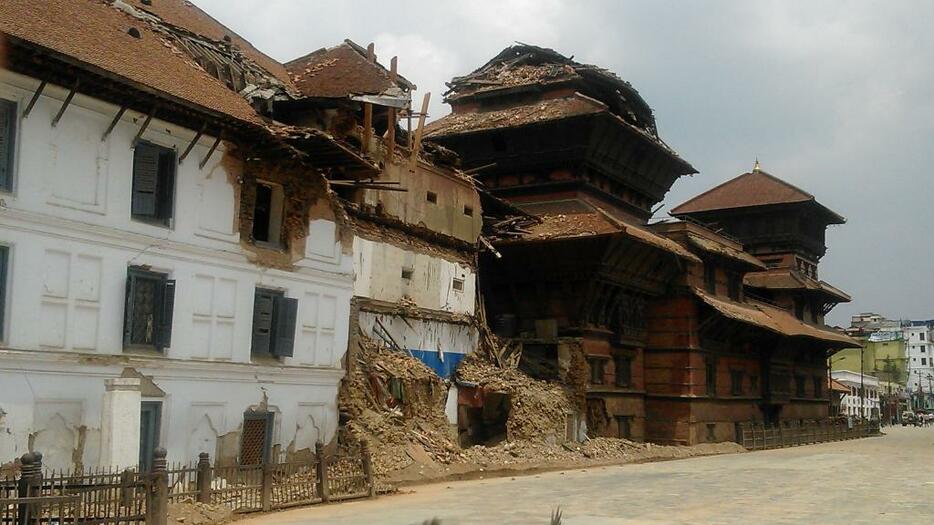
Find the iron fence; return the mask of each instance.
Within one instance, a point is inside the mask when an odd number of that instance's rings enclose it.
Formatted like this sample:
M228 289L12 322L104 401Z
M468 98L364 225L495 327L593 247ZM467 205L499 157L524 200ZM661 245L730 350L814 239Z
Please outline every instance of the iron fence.
M877 421L862 421L858 420L852 423L834 420L815 420L802 422L790 422L778 425L767 425L760 423L739 423L737 431L737 441L748 450L761 450L861 438L880 434L880 429Z

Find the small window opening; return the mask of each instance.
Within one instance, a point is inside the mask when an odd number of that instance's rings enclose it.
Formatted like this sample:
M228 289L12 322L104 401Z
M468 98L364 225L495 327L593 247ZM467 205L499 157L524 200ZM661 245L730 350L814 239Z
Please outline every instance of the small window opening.
M132 182L131 213L133 219L168 227L173 216L174 188L177 164L174 150L146 142L137 142L134 151Z
M474 211L472 207L470 206L465 205L463 211L464 215L473 217L472 216Z
M631 439L632 435L632 426L633 416L629 415L616 415L615 418L617 423L618 431L618 437L624 439Z
M284 202L284 192L281 186L264 183L257 183L254 207L252 237L255 242L281 248L281 236Z
M714 442L717 440L716 435L716 424L712 423L708 423L706 426L706 442Z
M414 270L411 268L402 268L401 273L401 278L405 280L411 280L413 277Z
M705 361L705 366L706 392L708 396L716 396L716 361L711 358Z
M605 371L606 359L600 357L588 358L589 369L590 367L591 383L595 385L601 385L605 383Z
M426 195L426 200L430 203L436 204L437 202L437 196L436 192L428 191Z
M731 372L731 394L735 396L743 395L743 371L735 370Z
M454 278L453 280L452 287L454 291L463 291L465 283L464 279Z

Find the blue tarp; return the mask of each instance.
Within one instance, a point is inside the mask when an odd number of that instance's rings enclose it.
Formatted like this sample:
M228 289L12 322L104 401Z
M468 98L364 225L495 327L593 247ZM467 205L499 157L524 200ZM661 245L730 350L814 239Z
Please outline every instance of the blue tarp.
M453 376L456 368L466 355L458 353L444 352L442 361L437 350L430 350L408 349L414 356L423 362L437 373L441 378L448 378Z

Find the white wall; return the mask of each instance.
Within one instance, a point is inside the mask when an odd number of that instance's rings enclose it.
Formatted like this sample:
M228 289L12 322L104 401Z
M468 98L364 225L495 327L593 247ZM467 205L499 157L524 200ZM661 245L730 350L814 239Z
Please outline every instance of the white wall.
M391 244L355 237L353 242L355 279L354 292L355 296L378 299L389 302L398 302L404 297L411 299L421 308L473 315L475 306L476 294L476 275L474 269L465 264L451 261L437 256L405 249ZM454 278L464 280L464 288L461 292L453 288ZM411 279L402 279L402 268L413 270Z
M171 459L190 458L192 433L221 435L239 427L244 409L259 404L264 395L281 414L276 423L284 447L301 427L303 447L317 426L328 441L336 426L336 394L346 347L353 276L353 260L341 253L333 221L312 221L305 256L292 272L252 265L239 244L236 183L241 174L238 162L224 156L225 146L219 147L203 170L197 167L214 141L205 135L177 171L173 227L157 227L130 219L130 194L133 151L130 146L144 116L128 110L105 142L100 137L119 108L78 94L56 127L49 125L67 91L48 85L27 119L19 119L13 194L0 193L0 243L10 247L5 333L0 348L0 465L25 451L30 433L47 458L66 461L68 440L84 432L93 442L105 379L118 376L129 361L142 373L152 373L158 386L166 392L162 431ZM159 354L130 355L123 351L122 334L126 270L129 265L149 265L177 280L171 347ZM255 363L250 356L253 293L256 286L276 288L299 300L294 357ZM196 132L154 119L142 139L183 151ZM17 101L21 115L39 82L0 70L0 97ZM86 443L83 456L93 465L96 451Z

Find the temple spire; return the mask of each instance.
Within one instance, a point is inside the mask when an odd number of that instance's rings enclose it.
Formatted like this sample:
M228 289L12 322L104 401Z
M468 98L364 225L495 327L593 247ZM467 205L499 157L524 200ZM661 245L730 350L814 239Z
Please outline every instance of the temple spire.
M758 158L756 158L755 161L754 166L752 171L755 173L757 173L761 171L761 167Z

